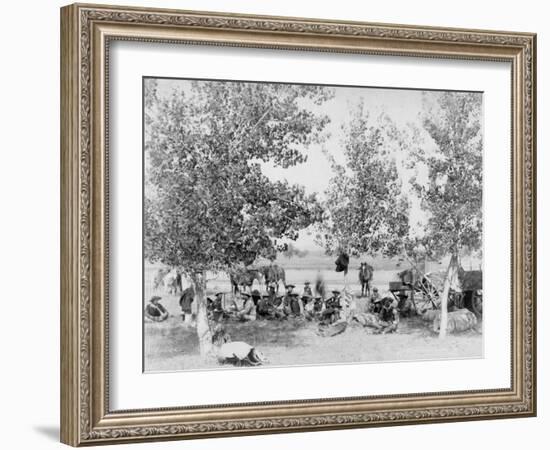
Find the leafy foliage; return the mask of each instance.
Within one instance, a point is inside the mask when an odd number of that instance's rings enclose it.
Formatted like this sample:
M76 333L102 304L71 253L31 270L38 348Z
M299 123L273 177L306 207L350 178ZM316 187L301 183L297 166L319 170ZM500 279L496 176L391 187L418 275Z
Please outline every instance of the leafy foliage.
M328 253L343 252L353 255L381 253L390 256L397 254L401 249L402 238L408 234L408 202L401 192L401 185L395 161L391 156L387 148L390 142L392 125L388 118L379 119L377 123L371 124L363 103L359 103L351 122L344 129L345 137L342 145L346 163L340 164L328 154L335 176L330 180L326 199L327 216L321 226L322 240Z
M426 104L423 125L437 146L437 152L429 153L420 149L415 154L416 165L423 167L427 174L427 181L421 182L416 178L412 180L412 184L421 200L423 208L430 213L426 228L425 244L434 255L457 254L462 250L475 251L481 247L482 233L482 160L481 111L481 95L474 93L456 93L444 92L439 96L434 104Z
M427 169L427 182L421 183L413 179L412 184L421 199L422 205L430 214L426 227L425 239L428 247L432 253L442 255L451 254L441 297L441 321L439 334L441 339L446 336L447 322L447 307L450 290L459 270L458 255L463 251L476 251L481 247L482 237L482 160L481 112L481 95L473 93L456 93L444 92L439 95L434 104L425 106L426 113L423 122L424 127L437 146L437 152L430 154L420 149L416 154L417 164Z
M249 265L260 255L271 259L277 250L277 240L296 240L299 231L321 219L321 208L315 195L308 195L302 186L268 179L262 172L261 163L269 163L285 168L304 162L308 156L301 150L322 138L322 131L329 119L309 105L319 105L331 97L333 91L322 87L256 83L207 82L193 81L189 88L174 92L170 98L158 98L154 80L146 80L145 90L146 120L146 157L145 244L146 258L180 268L189 273L207 270L223 270L240 265Z

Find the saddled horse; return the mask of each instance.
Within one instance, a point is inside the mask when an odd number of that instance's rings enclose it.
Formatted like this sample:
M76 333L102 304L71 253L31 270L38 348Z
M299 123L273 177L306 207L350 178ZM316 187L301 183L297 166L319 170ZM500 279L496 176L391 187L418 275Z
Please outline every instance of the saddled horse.
M285 277L285 273L284 269L276 264L270 264L272 265L260 267L260 270L264 278L266 289L268 285L275 284L277 293L279 290L279 281L282 281L283 285L286 283Z
M238 293L241 286L244 291L248 286L249 290L250 290L255 280L260 284L263 280L262 272L258 269L234 269L229 272L230 281L233 288L233 293Z
M359 270L359 279L361 286L361 296L370 295L370 285L373 278L374 268L365 262L361 262Z

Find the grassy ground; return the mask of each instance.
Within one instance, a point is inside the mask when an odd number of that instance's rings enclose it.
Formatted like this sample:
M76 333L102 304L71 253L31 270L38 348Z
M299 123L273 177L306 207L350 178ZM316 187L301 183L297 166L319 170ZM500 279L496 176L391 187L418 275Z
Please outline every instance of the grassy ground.
M226 322L225 327L233 341L244 341L258 348L269 360L269 366L285 366L315 364L426 360L443 359L478 358L482 357L483 340L479 331L471 331L461 334L448 336L443 342L436 337L429 327L418 318L402 319L398 334L380 335L368 334L361 326L350 326L343 334L332 337L321 337L316 334L317 323L297 320L279 321L266 321L260 320L250 323ZM173 315L163 323L145 323L145 371L162 371L206 369L221 367L212 361L205 363L200 357L198 351L198 341L195 330L192 326L184 323L178 315L176 297L165 298L164 303ZM364 307L364 300L359 300L359 308Z

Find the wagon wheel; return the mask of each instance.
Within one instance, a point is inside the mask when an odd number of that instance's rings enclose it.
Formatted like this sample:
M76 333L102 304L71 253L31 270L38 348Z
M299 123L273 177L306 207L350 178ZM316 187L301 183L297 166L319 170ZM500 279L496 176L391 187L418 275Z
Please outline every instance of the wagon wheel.
M422 303L424 309L439 309L439 292L435 286L427 279L420 279L415 291L422 293L422 302L418 302L419 304Z
M425 295L425 292L421 291L415 291L415 293L417 292L422 293L422 295L419 299L417 296L414 296L414 305L417 312L419 313L426 310L431 309L438 309L438 307L434 300L428 296Z

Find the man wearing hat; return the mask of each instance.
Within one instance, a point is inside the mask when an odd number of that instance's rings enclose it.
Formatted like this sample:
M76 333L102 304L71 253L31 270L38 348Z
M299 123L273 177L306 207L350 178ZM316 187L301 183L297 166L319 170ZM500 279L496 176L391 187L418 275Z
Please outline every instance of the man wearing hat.
M310 283L309 281L305 281L304 286L303 295L308 295L311 297L313 297L312 289L311 288Z
M256 289L251 292L251 296L255 306L257 306L258 302L261 298L261 293Z
M325 304L325 308L321 315L322 321L328 324L333 323L338 320L340 315L340 311L342 308L341 302L340 291L338 290L333 290L332 292L333 296L326 300Z
M242 321L256 321L256 307L252 299L250 294L243 292L241 294L244 303L242 308L237 310L235 314L238 319Z
M181 297L180 295L179 303L181 310L182 321L185 321L186 315L192 319L193 319L193 308L192 304L194 301L194 297L195 293L193 287L189 287L183 291Z
M282 296L277 296L276 290L274 285L270 284L267 288L267 294L269 302L270 305L276 308L279 307L282 301Z
M157 296L153 296L150 300L150 303L146 306L145 311L145 317L150 320L156 322L161 322L167 319L169 314L165 307L160 304L161 297Z
M319 319L325 307L325 303L322 297L323 296L315 296L313 302L313 308L314 314L316 319Z
M303 305L300 299L298 294L294 293L293 290L296 287L292 284L288 284L284 287L286 288L286 293L283 298L281 306L285 316L303 316Z
M377 287L373 287L372 291L372 295L369 302L367 310L368 310L368 312L378 313L381 307L380 301L381 303L382 298Z
M392 333L397 331L399 322L399 314L397 308L393 305L394 301L390 296L387 296L382 299L382 306L380 312L378 313L380 321L381 328L380 332L383 334Z
M290 304L292 300L293 290L295 286L292 284L286 284L285 287L286 291L284 296L282 298L281 302L278 307L278 308L284 312L285 316L288 316L290 313Z
M302 300L299 295L300 294L294 293L291 294L290 311L291 315L295 317L303 317L304 315L304 305Z
M270 298L268 294L262 295L257 303L256 308L258 318L269 319L273 318L272 312L274 308L270 303Z
M218 322L222 319L224 315L223 302L223 293L221 292L217 292L213 301L212 302L210 314L213 321Z
M276 309L271 300L271 294L266 294L261 296L256 303L256 310L258 318L269 319L273 319L278 317L283 314Z
M414 302L410 299L408 294L404 290L400 290L396 295L397 299L397 305L393 304L398 307L397 308L400 315L404 317L409 317L413 314L414 310Z

